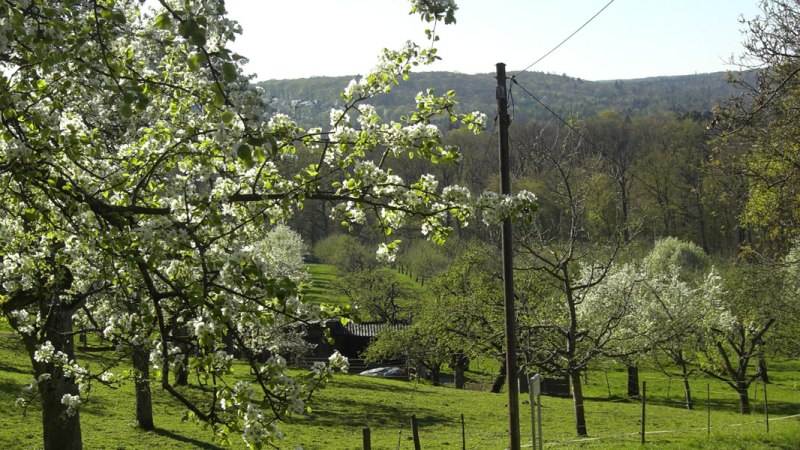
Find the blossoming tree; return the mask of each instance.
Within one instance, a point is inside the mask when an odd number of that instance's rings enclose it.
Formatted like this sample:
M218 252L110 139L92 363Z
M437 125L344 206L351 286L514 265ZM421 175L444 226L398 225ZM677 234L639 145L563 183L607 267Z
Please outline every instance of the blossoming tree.
M446 219L465 220L480 210L489 221L528 210L534 198L524 192L510 199L491 194L474 197L461 186L442 186L429 174L410 181L393 174L390 161L412 155L437 164L459 160L457 149L442 145L441 134L430 119L443 115L479 132L486 118L478 113L457 114L454 93L421 92L416 98L418 108L399 121L384 121L367 101L388 91L416 66L436 60L435 33L428 31L429 47L408 44L398 51L385 50L374 70L343 89L344 107L331 111L329 124L305 131L284 115L268 116L258 91L251 87L239 67L242 57L225 48L240 30L227 16L223 1L159 0L152 9L138 0L10 0L0 3L0 244L0 305L3 315L22 338L36 378L32 386L41 399L45 449L81 448L79 408L91 380L109 382L108 373L92 373L76 362L73 341L75 312L105 310L104 321L122 324L137 320L148 326L110 328L131 333L128 340L145 339L141 330L152 329L156 340L150 360L159 371L161 386L219 433L241 432L248 446L259 447L280 437L275 422L288 412L302 412L310 395L335 369L347 366L338 356L304 376L287 377L281 349L290 344L283 325L316 319L326 312L298 301L295 282L271 276L259 242L268 231L310 200L323 199L335 204L334 213L346 223L362 222L373 213L387 234L415 216L427 237L440 242L450 232ZM168 373L177 362L175 326L182 324L196 349L188 363L202 382L203 402L190 401L172 386ZM411 9L429 23L454 22L455 3L444 0L414 0ZM227 385L223 378L232 371L233 358L223 343L228 335L251 369L252 380ZM294 156L301 151L315 155L315 163L299 167ZM378 254L390 261L399 242L383 243ZM267 346L270 357L261 363L255 356Z

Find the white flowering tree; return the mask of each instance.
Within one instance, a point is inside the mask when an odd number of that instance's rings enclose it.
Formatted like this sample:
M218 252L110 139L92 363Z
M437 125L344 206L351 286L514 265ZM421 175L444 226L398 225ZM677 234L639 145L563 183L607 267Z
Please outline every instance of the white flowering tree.
M334 212L346 223L362 223L371 212L387 231L405 224L411 216L421 219L423 233L438 242L450 232L446 220L464 220L481 210L489 222L530 209L532 197L527 192L510 199L491 194L475 198L461 186L442 186L429 174L410 181L393 174L389 161L413 155L437 164L459 160L457 149L442 145L440 132L429 120L442 115L479 132L486 119L481 113L457 114L454 93L422 92L417 97L417 109L398 122L384 122L367 101L388 91L418 65L434 62L437 49L409 44L397 51L386 50L374 70L350 84L343 92L344 107L331 112L329 124L305 131L284 115L265 116L266 109L238 66L242 58L225 48L240 30L227 16L222 1L159 0L153 10L138 0L11 0L0 3L0 259L0 305L4 316L21 337L30 356L42 407L45 449L81 449L79 407L91 379L109 380L75 362L73 339L75 313L82 309L105 311L104 321L127 325L135 314L145 316L156 340L150 360L160 374L160 385L189 409L191 415L212 425L218 433L241 432L248 446L259 447L280 437L275 422L288 412L300 412L316 387L345 362L335 357L330 365L316 366L307 376L287 377L281 351L295 340L285 334L287 324L316 319L322 311L298 301L296 285L289 278L275 279L258 244L267 232L307 201L321 198L335 204ZM200 381L206 399L199 403L185 397L170 383L170 368L179 362L175 329L185 330L196 349L188 364ZM411 6L427 23L453 22L453 1L415 0ZM228 334L250 367L252 382L224 383L234 363L222 340ZM112 326L132 340L150 333L149 328ZM383 243L378 254L393 259L398 241ZM297 152L309 152L317 162L302 167L296 164ZM266 362L254 357L269 349ZM132 308L118 307L123 298ZM431 45L438 38L429 30Z
M697 245L674 238L667 238L657 241L653 249L644 259L642 267L644 282L639 292L636 324L647 339L646 347L659 363L666 356L666 364L658 364L663 372L673 376L670 368L677 366L679 370L678 376L683 380L684 394L687 409L692 409L693 405L689 375L698 362L699 351L709 341L712 328L725 328L732 319L723 304L723 292L721 278L711 265L710 257Z

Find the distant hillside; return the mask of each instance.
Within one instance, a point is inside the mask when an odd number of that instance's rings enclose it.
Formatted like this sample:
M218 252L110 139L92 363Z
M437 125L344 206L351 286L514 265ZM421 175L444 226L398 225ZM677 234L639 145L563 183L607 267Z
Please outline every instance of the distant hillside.
M550 118L550 114L519 87L522 86L563 117L586 117L606 109L612 109L626 115L635 115L669 111L682 113L710 111L714 104L737 93L736 87L727 83L725 72L680 76L669 76L627 80L587 81L563 75L556 75L537 72L526 72L516 78L520 86L513 86L514 113L517 120L527 120L533 118ZM496 109L494 74L468 75L450 72L422 72L412 74L409 80L396 87L391 94L378 97L371 102L383 117L395 118L411 110L416 93L431 86L439 92L454 89L464 111L479 110L489 114ZM317 77L304 79L264 81L256 83L263 88L276 110L298 118L305 123L326 123L330 108L342 103L339 93L353 77Z

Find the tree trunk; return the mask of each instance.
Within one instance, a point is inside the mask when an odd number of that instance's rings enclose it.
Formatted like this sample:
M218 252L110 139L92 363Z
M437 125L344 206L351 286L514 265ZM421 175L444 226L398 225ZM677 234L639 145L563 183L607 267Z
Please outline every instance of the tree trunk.
M68 411L68 406L62 403L63 395L79 396L79 389L73 378L65 377L61 367L56 367L51 363L36 362L33 357L33 349L29 349L31 359L37 379L42 379L38 384L41 398L44 450L82 450L82 438L80 422L80 415L78 410ZM74 342L71 334L73 321L72 312L64 310L60 305L53 305L50 310L50 316L45 325L45 341L50 341L56 352L62 352L67 355L69 360L74 360ZM41 375L49 376L49 379L43 379Z
M433 385L438 386L440 385L441 378L440 377L440 366L436 365L431 367L430 368L430 380Z
M186 324L180 324L174 323L171 330L176 347L180 350L180 353L183 357L181 364L176 364L174 371L174 386L187 386L189 373L188 368L189 361L190 347L187 341L189 334L190 334Z
M746 383L742 382L738 382L736 390L739 396L740 413L743 415L750 415L751 411L749 400L749 395Z
M186 364L187 362L185 358L183 364L175 366L175 371L174 384L177 386L188 386L188 378L189 372Z
M463 354L454 355L454 362L453 366L454 374L454 387L457 389L464 389L466 377L465 376L465 372L467 368L469 359Z
M518 382L519 390L518 389L519 394L529 394L529 384L527 374L524 369L518 372L517 378Z
M82 449L82 441L79 411L74 411L71 416L67 414L67 406L62 403L63 396L67 394L78 396L78 387L72 380L65 377L60 376L39 383L41 398L44 446L44 450L77 450Z
M491 391L493 393L500 393L501 390L505 382L506 376L506 366L503 360L500 366L500 370L498 375L495 379L492 386Z
M627 366L627 396L633 398L640 397L639 382L639 374L637 366Z
M686 407L689 411L693 409L693 402L690 385L688 378L684 376L683 380L685 395Z
M141 346L134 345L132 351L131 359L135 375L136 409L136 416L139 427L144 430L149 431L154 429L152 402L149 374L149 352Z
M577 436L587 436L587 430L585 416L584 401L580 376L580 373L576 371L569 372L570 381L572 389L572 394L574 407L574 411L576 430Z
M688 369L686 361L683 359L682 352L679 350L678 355L679 363L681 367L684 387L686 406L688 410L693 410L693 402L691 392L690 384L688 378Z

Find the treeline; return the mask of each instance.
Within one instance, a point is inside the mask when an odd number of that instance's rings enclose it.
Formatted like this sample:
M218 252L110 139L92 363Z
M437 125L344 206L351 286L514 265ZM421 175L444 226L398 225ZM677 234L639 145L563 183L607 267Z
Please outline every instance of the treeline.
M740 201L745 187L741 179L727 173L719 164L720 159L713 149L708 124L712 120L710 113L679 114L663 113L630 117L608 110L566 126L553 121L533 120L523 124L514 124L509 131L514 189L525 189L536 193L544 232L559 238L558 221L569 200L581 211L581 235L588 242L613 238L621 233L626 241L651 241L661 236L674 236L696 243L709 253L729 256L737 253L742 246L759 238L739 226ZM439 173L434 173L445 185L456 184L468 187L474 193L498 189L497 138L487 133L476 137L462 130L453 130L446 135L446 142L460 147L463 157L460 163L438 167ZM299 214L293 225L312 244L339 230L338 224L331 222L324 202L310 205ZM408 159L394 165L393 170L406 180L419 175L423 165L420 160ZM479 223L454 230L462 238L488 238L493 231ZM563 192L548 184L562 170L567 170L573 198L565 200Z
M688 113L692 111L710 111L714 104L736 94L736 89L727 82L728 75L723 72L680 76L658 77L628 80L588 81L573 77L535 72L527 72L517 75L516 81L554 111L569 117L589 117L609 108L623 115L643 115L664 112ZM495 110L494 73L471 75L449 72L424 72L412 74L408 80L395 88L390 95L376 97L373 102L381 116L395 119L413 109L412 101L416 93L432 87L438 91L455 90L463 110L477 110L488 113ZM331 107L341 104L340 92L352 77L314 77L305 79L261 81L257 83L275 110L289 115L309 124L324 122ZM515 120L525 122L532 119L549 119L549 113L518 88L513 100Z

